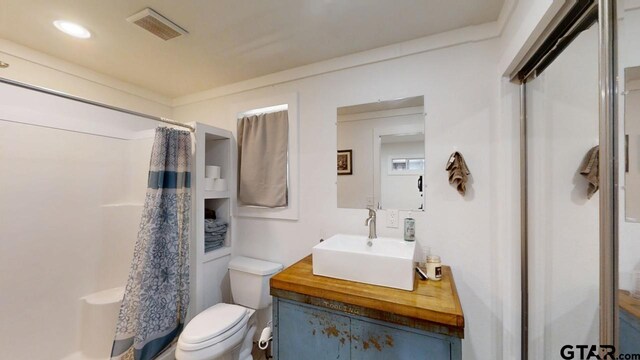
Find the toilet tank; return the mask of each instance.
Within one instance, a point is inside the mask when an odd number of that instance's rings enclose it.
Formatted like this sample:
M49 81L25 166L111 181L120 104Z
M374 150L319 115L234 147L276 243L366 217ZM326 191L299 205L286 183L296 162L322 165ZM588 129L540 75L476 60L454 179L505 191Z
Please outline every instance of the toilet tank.
M234 303L257 310L263 309L267 307L271 304L271 297L269 293L269 282L270 278L282 269L284 265L272 262L246 257L240 256L232 259L229 264L231 290Z

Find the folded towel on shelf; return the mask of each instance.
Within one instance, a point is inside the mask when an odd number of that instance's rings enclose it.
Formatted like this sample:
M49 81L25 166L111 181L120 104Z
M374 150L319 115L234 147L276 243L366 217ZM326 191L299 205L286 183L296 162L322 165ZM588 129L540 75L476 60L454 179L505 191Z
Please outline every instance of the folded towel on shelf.
M212 236L208 237L205 237L205 243L210 242L224 241L226 238L225 234L221 234L221 235Z
M221 239L223 242L226 237L226 234L220 234L218 235L210 235L212 236L205 235L205 243L210 242L220 241Z
M205 248L214 247L225 243L226 235L224 234L221 234L217 235L205 236Z
M204 238L205 252L213 251L224 246L225 242L228 225L225 221L218 219L205 219L205 234Z
M207 252L215 250L223 247L224 245L224 241L220 241L220 242L209 243L205 243L205 252Z
M209 243L224 242L224 241L226 237L222 236L219 237L211 238L209 238L205 239L205 244Z
M459 193L464 196L466 192L466 185L470 172L462 155L460 152L456 151L450 157L448 161L445 169L449 174L449 183L455 185Z
M587 191L587 198L591 198L599 189L599 147L600 146L596 145L589 150L583 159L579 169L580 174L584 176L589 183Z
M221 233L225 233L227 229L227 227L225 226L223 227L209 228L205 228L205 233L214 234Z
M209 233L222 232L226 232L228 225L225 221L218 219L205 219L205 232Z

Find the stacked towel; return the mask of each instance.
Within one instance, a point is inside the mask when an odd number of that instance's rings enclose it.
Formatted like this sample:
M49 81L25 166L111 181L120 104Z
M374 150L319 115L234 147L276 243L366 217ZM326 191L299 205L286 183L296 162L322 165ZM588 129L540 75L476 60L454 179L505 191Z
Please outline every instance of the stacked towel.
M205 233L217 233L221 232L226 233L227 225L227 223L222 220L216 219L205 219Z
M587 152L579 169L580 174L584 176L589 183L587 191L587 196L589 199L598 191L599 185L599 147L600 146L596 145Z
M466 192L466 184L468 180L468 175L470 175L470 172L462 155L462 154L456 151L450 157L446 165L446 169L449 173L449 183L455 185L459 193L464 196Z
M223 247L226 236L228 225L225 221L218 219L205 219L205 252L211 251L219 248Z

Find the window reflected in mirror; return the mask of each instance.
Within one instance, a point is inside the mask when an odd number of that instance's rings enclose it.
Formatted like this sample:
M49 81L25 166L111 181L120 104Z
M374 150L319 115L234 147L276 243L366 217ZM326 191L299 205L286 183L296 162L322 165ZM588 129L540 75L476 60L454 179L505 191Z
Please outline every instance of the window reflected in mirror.
M339 208L360 208L373 207L379 209L424 210L424 194L423 181L426 163L425 158L424 123L424 100L422 96L341 107L337 109L337 200Z

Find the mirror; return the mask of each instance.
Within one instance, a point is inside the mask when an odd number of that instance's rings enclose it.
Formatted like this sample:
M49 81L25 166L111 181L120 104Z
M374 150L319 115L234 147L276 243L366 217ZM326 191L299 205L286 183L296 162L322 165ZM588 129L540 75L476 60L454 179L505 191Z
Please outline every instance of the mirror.
M640 353L640 281L640 138L640 48L637 43L640 33L640 6L630 1L621 1L618 8L618 64L621 94L618 98L620 103L620 121L624 134L619 136L620 157L619 182L625 181L620 189L620 201L624 206L618 228L618 282L619 288L617 294L619 320L618 324L619 342L615 349L622 354L633 354Z
M625 174L625 218L627 222L640 222L640 180L640 67L625 68L624 126L625 130L624 142L625 160L624 168Z
M424 101L423 96L407 98L341 107L337 108L337 202L339 208L367 208L409 210L424 211L424 188L423 181L425 172Z

